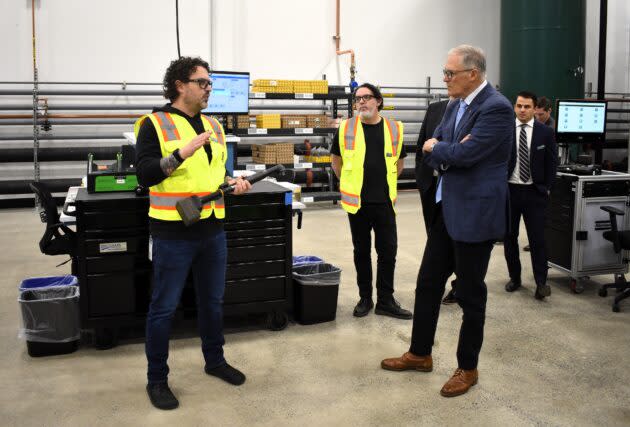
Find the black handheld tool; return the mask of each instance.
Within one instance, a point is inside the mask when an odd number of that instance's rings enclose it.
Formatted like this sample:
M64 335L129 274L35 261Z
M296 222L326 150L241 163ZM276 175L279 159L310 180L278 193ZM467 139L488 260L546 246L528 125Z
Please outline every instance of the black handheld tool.
M217 191L203 197L193 196L177 201L176 208L186 226L189 226L199 221L202 208L205 203L221 198L224 194L228 194L234 191L235 186L233 185L222 184ZM272 167L245 178L248 181L253 184L276 172L284 172L284 165L276 165Z

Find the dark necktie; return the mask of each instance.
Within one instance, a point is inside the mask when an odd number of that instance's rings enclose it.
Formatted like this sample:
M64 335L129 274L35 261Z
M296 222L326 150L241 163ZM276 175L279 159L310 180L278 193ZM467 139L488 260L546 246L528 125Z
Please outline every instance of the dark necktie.
M524 183L528 181L530 177L529 152L527 141L527 137L525 128L526 124L522 124L519 139L519 174L520 180Z

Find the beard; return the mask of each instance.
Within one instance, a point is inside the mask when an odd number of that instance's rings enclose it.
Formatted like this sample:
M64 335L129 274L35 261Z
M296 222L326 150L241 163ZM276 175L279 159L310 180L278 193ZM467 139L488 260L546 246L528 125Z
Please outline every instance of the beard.
M360 111L359 114L360 118L370 120L374 118L374 114L375 115L373 111Z

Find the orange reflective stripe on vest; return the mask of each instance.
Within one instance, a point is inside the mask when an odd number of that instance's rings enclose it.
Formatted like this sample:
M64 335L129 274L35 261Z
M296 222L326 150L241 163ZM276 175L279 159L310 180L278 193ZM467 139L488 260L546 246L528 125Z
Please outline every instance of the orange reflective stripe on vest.
M352 206L357 206L358 208L359 202L359 196L342 191L340 191L341 195L341 202Z
M349 119L346 123L346 130L344 134L344 148L347 150L354 150L354 146L358 127L357 124L359 117L353 119Z
M219 123L213 118L206 118L206 117L202 115L202 119L208 120L215 134L217 135L218 143L222 145L225 145L225 137L223 133L221 130Z
M391 119L384 118L386 124L391 137L392 147L392 152L393 156L397 156L399 139L400 133L398 122L390 120Z
M157 120L160 126L162 133L164 141L180 140L180 135L178 130L169 113L163 112L157 112L153 113Z

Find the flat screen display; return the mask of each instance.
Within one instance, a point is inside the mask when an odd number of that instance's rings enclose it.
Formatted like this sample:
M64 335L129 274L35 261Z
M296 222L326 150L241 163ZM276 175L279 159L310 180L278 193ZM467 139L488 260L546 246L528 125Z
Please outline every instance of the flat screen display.
M558 100L557 105L556 135L558 143L590 143L603 142L605 139L607 106L607 102L603 100Z
M249 90L250 74L246 72L218 71L214 71L209 75L212 82L212 90L207 108L203 110L204 113L213 114L248 114L249 110Z

